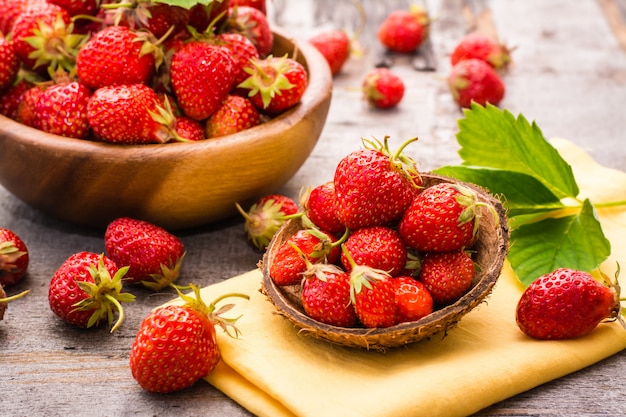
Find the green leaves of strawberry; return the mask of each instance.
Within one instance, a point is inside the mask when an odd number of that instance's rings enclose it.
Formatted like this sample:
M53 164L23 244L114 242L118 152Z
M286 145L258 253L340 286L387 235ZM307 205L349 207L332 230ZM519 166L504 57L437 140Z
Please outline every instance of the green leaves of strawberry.
M537 125L526 120L522 114L516 117L509 112L488 104L485 108L474 103L471 108L464 111L465 118L460 120L457 140L461 146L459 154L463 161L460 166L448 166L437 169L436 173L480 185L495 195L503 195L503 205L507 208L511 233L511 243L508 258L519 280L526 285L538 277L560 267L591 271L609 257L611 248L596 214L596 208L605 202L594 205L587 199L579 199L579 189L571 167L545 138Z

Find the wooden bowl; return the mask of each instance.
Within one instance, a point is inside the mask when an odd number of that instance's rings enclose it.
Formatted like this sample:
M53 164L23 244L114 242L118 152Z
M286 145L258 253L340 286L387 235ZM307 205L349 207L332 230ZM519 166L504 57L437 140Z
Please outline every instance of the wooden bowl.
M310 155L325 123L332 95L332 78L326 61L316 49L307 43L295 41L279 30L275 30L274 56L297 53L296 57L308 70L309 83L300 103L294 108L266 123L239 133L200 142L141 145L118 145L61 137L30 128L0 115L0 184L24 202L53 216L78 224L103 227L116 217L129 216L152 222L170 230L186 228L211 223L236 214L235 203L247 204L260 197L276 190L290 179Z
M304 311L300 299L301 290L299 285L282 287L275 285L270 277L269 267L279 246L302 226L299 219L290 220L281 227L270 243L260 265L263 272L262 287L261 291L266 294L276 308L278 313L290 320L302 333L329 341L335 344L351 347L381 350L401 346L428 338L439 333L445 333L456 325L462 317L482 302L489 295L499 276L508 250L509 234L505 212L500 202L485 191L471 184L460 183L477 190L480 200L492 204L498 214L498 225L487 208L483 207L477 242L473 247L473 260L478 264L479 268L469 291L458 301L434 312L417 321L402 323L391 327L370 329L362 328L344 328L321 323L307 316ZM428 186L443 182L458 182L446 177L423 174L424 185Z

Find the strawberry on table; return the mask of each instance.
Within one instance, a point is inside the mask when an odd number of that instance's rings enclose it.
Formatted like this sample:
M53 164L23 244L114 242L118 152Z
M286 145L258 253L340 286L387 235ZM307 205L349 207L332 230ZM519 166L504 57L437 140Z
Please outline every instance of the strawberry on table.
M315 34L308 39L309 43L316 47L328 62L332 75L339 73L350 56L351 50L351 43L350 39L345 31L340 29L336 29L334 30L329 30Z
M430 293L435 304L440 305L448 305L460 299L470 288L475 275L475 265L469 254L464 250L457 250L449 252L429 252L425 254L422 260L419 280L423 283Z
M483 106L489 103L493 105L498 105L505 95L505 86L503 80L490 64L481 59L472 59L462 60L453 66L447 78L447 84L456 103L460 106L468 109L473 101Z
M407 259L407 252L406 245L402 240L397 231L389 227L381 226L374 226L370 227L366 227L353 231L344 243L344 245L347 250L342 253L341 262L345 270L351 272L351 265L346 252L348 252L355 263L359 265L366 265L373 268L383 270L392 276L396 276L404 269Z
M433 312L433 299L429 291L424 284L409 276L397 276L393 281L395 291L396 319L398 323L414 321L418 320Z
M29 252L24 242L16 233L9 229L5 228L0 228L0 286L8 286L16 284L22 280L28 268L29 262Z
M405 89L404 83L399 76L387 68L375 68L368 73L364 79L362 86L363 96L366 101L374 107L383 109L392 108L398 105L401 101L404 95Z
M473 59L480 59L485 61L497 70L504 69L508 66L511 61L510 51L506 46L495 41L485 35L476 32L472 32L464 36L455 47L450 57L450 61L453 66L462 60Z
M379 40L384 46L393 51L403 53L407 53L414 52L422 43L428 35L430 19L426 11L421 7L417 5L411 5L408 10L402 9L395 10L388 15L381 24L378 29L377 35Z
M269 194L262 197L253 204L247 212L237 203L236 206L241 215L244 217L244 228L248 238L255 247L261 250L265 249L278 229L288 219L297 216L299 211L297 204L294 200L287 196L279 194Z

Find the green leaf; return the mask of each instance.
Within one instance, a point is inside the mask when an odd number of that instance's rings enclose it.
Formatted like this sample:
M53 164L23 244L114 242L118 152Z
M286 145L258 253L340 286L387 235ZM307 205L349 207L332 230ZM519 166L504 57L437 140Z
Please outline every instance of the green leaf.
M465 117L459 120L459 126L460 130L457 135L457 140L461 146L459 153L464 165L482 166L527 174L535 178L560 199L567 197L575 197L580 193L570 165L564 161L558 152L543 136L542 132L534 122L530 124L521 114L516 118L509 112L488 104L484 107L474 103L471 108L464 111Z
M162 3L173 6L178 6L186 9L190 9L194 6L198 4L209 5L214 2L218 2L220 3L224 0L154 0L155 3Z
M519 227L511 233L512 244L509 251L508 258L519 279L523 284L528 285L537 278L560 267L566 267L590 272L599 266L609 255L611 250L610 243L605 237L594 209L589 200L585 200L581 211L576 215L557 218L551 218Z

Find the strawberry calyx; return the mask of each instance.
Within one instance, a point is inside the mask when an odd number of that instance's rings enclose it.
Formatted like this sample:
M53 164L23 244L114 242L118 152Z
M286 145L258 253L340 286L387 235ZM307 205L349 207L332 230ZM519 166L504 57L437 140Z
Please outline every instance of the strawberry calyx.
M418 141L418 137L411 138L402 143L398 149L394 152L391 151L389 145L389 136L385 136L382 142L375 138L371 140L362 138L362 141L365 148L375 150L380 152L387 156L393 169L403 174L409 181L414 188L421 188L422 184L421 176L416 167L416 161L411 157L405 154L404 151L409 144Z
M618 321L623 328L626 329L626 322L623 317L624 314L626 314L626 307L622 307L621 302L626 299L621 297L621 287L619 283L620 266L619 262L616 262L617 267L613 281L600 271L600 274L603 280L605 285L607 285L612 292L614 296L614 302L613 307L610 314L604 321Z
M26 290L22 292L12 296L7 297L3 287L0 284L0 320L3 320L4 316L4 313L7 308L7 304L12 301L20 298L24 296L30 292L30 290Z
M19 272L19 268L16 264L19 259L23 256L27 254L27 252L19 250L12 241L7 241L0 243L0 271Z
M155 291L159 291L168 286L177 280L180 274L180 270L184 257L185 259L186 252L184 252L174 263L169 265L161 264L160 267L160 273L156 274L150 274L150 280L144 280L139 282L145 287Z
M274 235L283 223L290 219L297 218L303 216L302 212L286 215L282 211L282 204L278 204L272 199L268 199L260 206L257 204L253 204L247 213L238 203L235 203L237 209L244 218L245 221L244 228L249 238L256 248L263 249L268 245Z
M345 245L344 243L341 246L343 252L346 256L351 267L350 276L350 298L352 303L356 305L356 295L360 293L364 287L371 290L372 288L372 282L381 281L391 278L391 275L385 271L364 265L357 265Z
M251 90L248 95L250 97L260 94L264 108L267 108L273 98L277 95L281 95L283 90L288 90L294 87L285 75L291 68L287 60L289 55L285 54L282 58L276 58L271 55L264 59L258 58L254 58L249 61L250 65L243 69L250 76L237 86L243 88Z
M74 310L95 310L89 319L86 327L91 327L95 325L106 317L111 327L111 333L115 331L122 323L125 316L121 302L132 302L136 299L132 293L122 293L122 280L128 270L128 266L119 268L112 278L104 263L104 256L101 255L97 265L90 265L88 269L91 276L95 282L88 282L76 280L75 281L79 288L86 293L88 297L74 304ZM118 313L118 318L114 323L114 308Z

